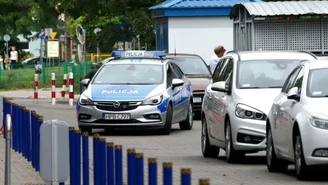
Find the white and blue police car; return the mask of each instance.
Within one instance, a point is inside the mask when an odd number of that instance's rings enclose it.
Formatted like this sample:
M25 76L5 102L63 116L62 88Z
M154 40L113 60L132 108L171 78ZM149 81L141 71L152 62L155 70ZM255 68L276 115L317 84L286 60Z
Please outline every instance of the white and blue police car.
M116 128L121 129L131 129L135 128L150 129L159 129L162 134L168 135L171 131L172 123L179 123L180 129L185 130L191 130L193 126L192 89L190 81L184 75L180 68L172 62L172 59L165 59L165 51L113 51L112 54L113 59L109 63L105 63L97 72L92 79L83 79L80 84L86 87L86 88L79 98L77 105L77 116L79 128L83 132L90 132L94 129L99 128L107 129L111 130Z

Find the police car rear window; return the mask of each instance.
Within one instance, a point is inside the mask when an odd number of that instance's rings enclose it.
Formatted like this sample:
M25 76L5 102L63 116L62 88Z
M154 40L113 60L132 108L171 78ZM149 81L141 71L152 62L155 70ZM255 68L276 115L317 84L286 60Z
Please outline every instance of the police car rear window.
M122 64L108 65L103 67L96 76L93 81L94 84L161 84L163 81L163 65L151 64L137 64L133 63L135 64Z

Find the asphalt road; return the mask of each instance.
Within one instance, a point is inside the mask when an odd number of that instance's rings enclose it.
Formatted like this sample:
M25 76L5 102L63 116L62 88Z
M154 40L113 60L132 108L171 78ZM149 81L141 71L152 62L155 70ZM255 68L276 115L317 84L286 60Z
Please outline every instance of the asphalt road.
M215 159L202 158L201 149L201 125L199 120L195 120L192 131L180 131L178 125L174 125L172 131L171 135L167 136L156 135L153 131L141 131L136 132L120 131L110 135L107 134L101 130L96 130L93 132L98 132L110 142L123 145L124 155L124 160L126 163L126 149L131 148L135 148L137 152L143 152L145 156L145 165L148 157L153 157L157 158L159 163L159 177L162 177L162 162L173 162L174 174L174 184L180 184L180 168L192 168L192 178L193 184L198 184L198 178L209 178L212 185L270 185L274 184L279 185L293 185L291 184L304 185L328 184L328 176L323 173L316 173L310 181L298 181L295 176L294 166L290 164L288 172L284 174L280 173L270 173L267 171L264 152L248 155L243 164L226 164L224 156L224 152L222 149L219 157ZM54 119L65 121L71 126L77 127L75 107L70 107L66 104L51 105L50 100L40 100L36 106L33 102L33 99L14 99L15 102L25 106L30 109L35 110L41 115L43 115L45 120ZM90 163L92 163L92 156L90 156ZM147 166L145 166L145 174L147 171ZM124 172L126 175L126 167Z

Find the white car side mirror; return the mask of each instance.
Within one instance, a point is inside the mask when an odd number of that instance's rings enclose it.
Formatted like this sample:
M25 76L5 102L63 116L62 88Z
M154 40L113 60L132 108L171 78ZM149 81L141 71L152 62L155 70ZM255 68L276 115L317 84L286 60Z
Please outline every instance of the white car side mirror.
M229 92L228 88L227 90L226 87L226 82L224 81L218 81L220 82L216 82L213 84L212 85L211 89L214 91L225 92Z
M175 78L175 79L172 80L172 86L173 88L178 86L182 86L184 83L184 81L180 79Z
M83 86L87 87L89 83L90 79L84 79L82 80L81 80L80 84Z
M298 101L300 100L300 95L299 97L298 90L299 90L298 87L294 87L292 88L288 91L287 96L288 99L292 99Z

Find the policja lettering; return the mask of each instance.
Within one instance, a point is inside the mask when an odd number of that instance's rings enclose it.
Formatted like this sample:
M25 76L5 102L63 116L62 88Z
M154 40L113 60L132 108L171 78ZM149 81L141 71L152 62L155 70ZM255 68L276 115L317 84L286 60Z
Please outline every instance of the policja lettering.
M144 52L142 51L127 51L125 54L126 57L139 57L144 56Z
M136 90L104 90L103 89L102 94L138 94L138 91Z

